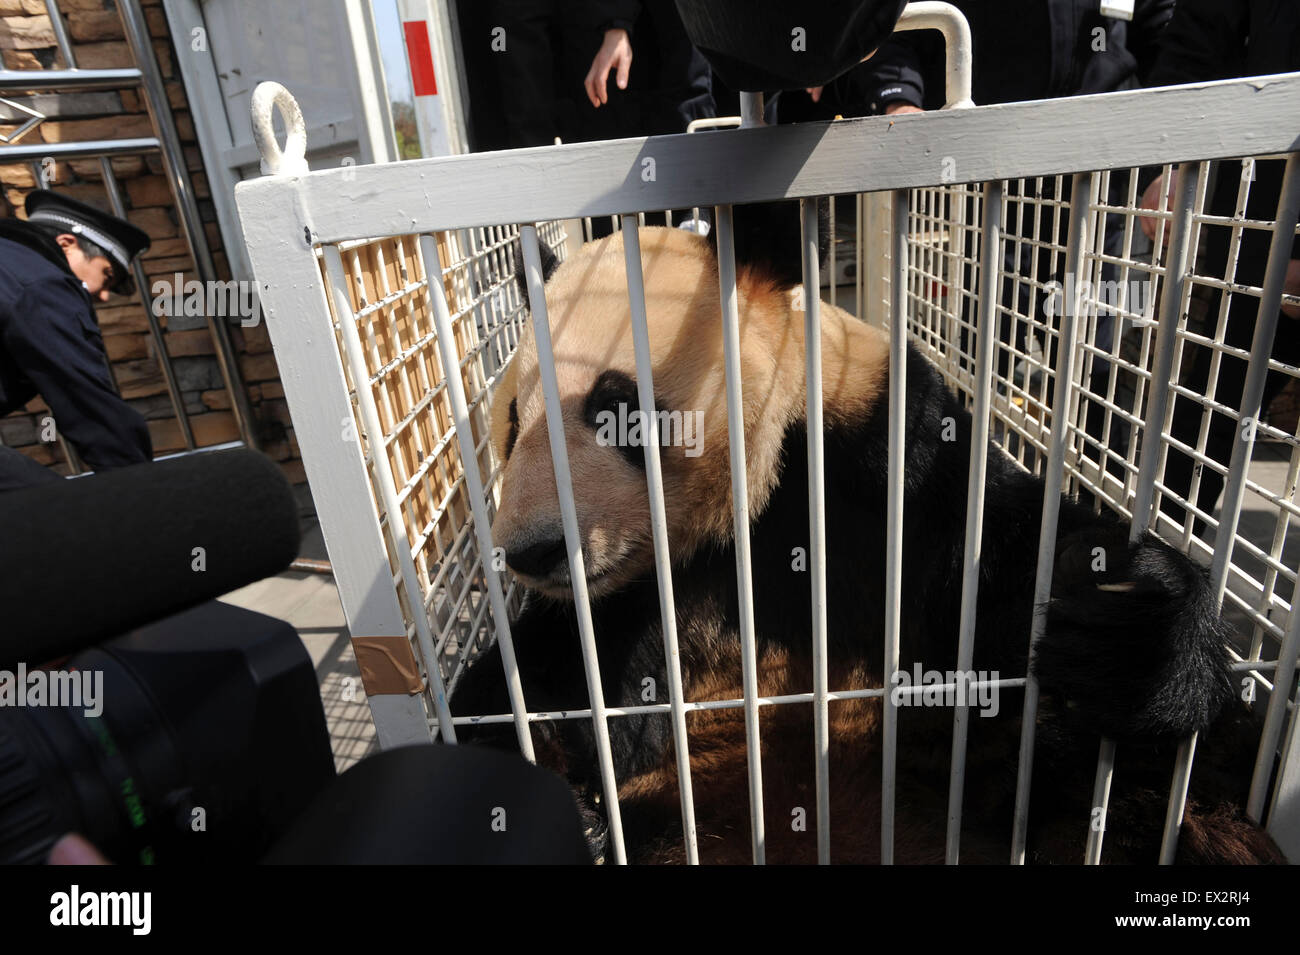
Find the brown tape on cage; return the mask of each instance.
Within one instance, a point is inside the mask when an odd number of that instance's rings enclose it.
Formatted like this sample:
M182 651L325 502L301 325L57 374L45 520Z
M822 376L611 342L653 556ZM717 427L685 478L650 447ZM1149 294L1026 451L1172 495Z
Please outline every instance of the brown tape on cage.
M351 639L366 695L397 694L414 695L423 691L424 684L408 638L404 636L355 636Z

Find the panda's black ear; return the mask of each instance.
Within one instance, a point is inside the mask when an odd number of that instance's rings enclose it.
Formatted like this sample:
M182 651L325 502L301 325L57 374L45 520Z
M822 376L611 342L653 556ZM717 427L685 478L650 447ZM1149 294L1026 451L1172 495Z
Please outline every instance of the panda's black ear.
M733 219L735 255L738 268L748 266L770 277L783 289L803 284L800 209L797 199L733 206ZM827 197L818 199L818 239L819 261L824 263L830 248L830 206ZM710 233L716 253L716 229L711 229Z
M520 239L516 238L511 247L512 267L514 268L515 280L525 306L531 311L526 275L523 263L522 244ZM544 282L549 281L560 264L559 259L547 243L539 238L538 245L542 268Z

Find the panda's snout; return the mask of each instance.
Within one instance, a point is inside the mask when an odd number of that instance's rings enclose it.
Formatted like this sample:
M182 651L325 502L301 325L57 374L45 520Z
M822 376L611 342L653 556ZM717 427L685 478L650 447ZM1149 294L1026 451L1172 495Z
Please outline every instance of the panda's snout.
M546 578L567 559L566 539L562 536L547 538L516 547L506 547L506 563L516 572L537 578Z

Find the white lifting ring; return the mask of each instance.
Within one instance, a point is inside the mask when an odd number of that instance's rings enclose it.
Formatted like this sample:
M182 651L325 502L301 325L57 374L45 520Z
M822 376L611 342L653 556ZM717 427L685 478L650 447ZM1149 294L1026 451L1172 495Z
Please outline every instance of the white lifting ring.
M309 171L306 155L306 130L303 115L298 103L289 91L279 83L265 80L255 88L251 101L251 114L254 139L262 157L262 173L272 175L302 175ZM287 131L285 147L282 151L276 139L272 120L272 107L279 110Z

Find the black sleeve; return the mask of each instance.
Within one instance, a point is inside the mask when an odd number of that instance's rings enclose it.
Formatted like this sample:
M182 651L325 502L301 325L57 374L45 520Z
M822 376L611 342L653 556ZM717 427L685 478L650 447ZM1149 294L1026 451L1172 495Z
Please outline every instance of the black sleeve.
M588 0L591 17L601 34L612 29L623 29L631 35L634 23L642 10L641 0Z
M1176 0L1139 0L1135 10L1134 19L1127 32L1126 45L1136 60L1139 80L1145 85L1149 85L1146 81L1154 69L1160 49L1162 36L1174 13Z
M1161 35L1154 67L1147 78L1149 86L1165 86L1230 78L1235 75L1235 65L1240 62L1246 39L1248 4L1235 0L1229 3L1222 0L1178 0L1173 15Z
M13 312L19 319L7 324L2 345L38 391L53 414L56 429L74 445L88 467L98 471L149 461L152 457L151 439L144 419L118 396L113 386L101 338L84 296L69 277L37 282L27 286Z
M1161 53L1167 42L1167 30L1174 16L1177 0L1139 0L1131 26L1128 32L1126 44L1136 61L1138 83L1143 87L1174 85L1177 81L1155 82L1156 72ZM1163 167L1142 167L1138 172L1137 192L1139 199L1154 180L1163 173Z
M888 40L864 63L853 72L858 73L854 84L866 99L869 111L879 113L892 103L903 102L920 108L924 106L926 88L920 57L914 45L906 40L897 38Z

